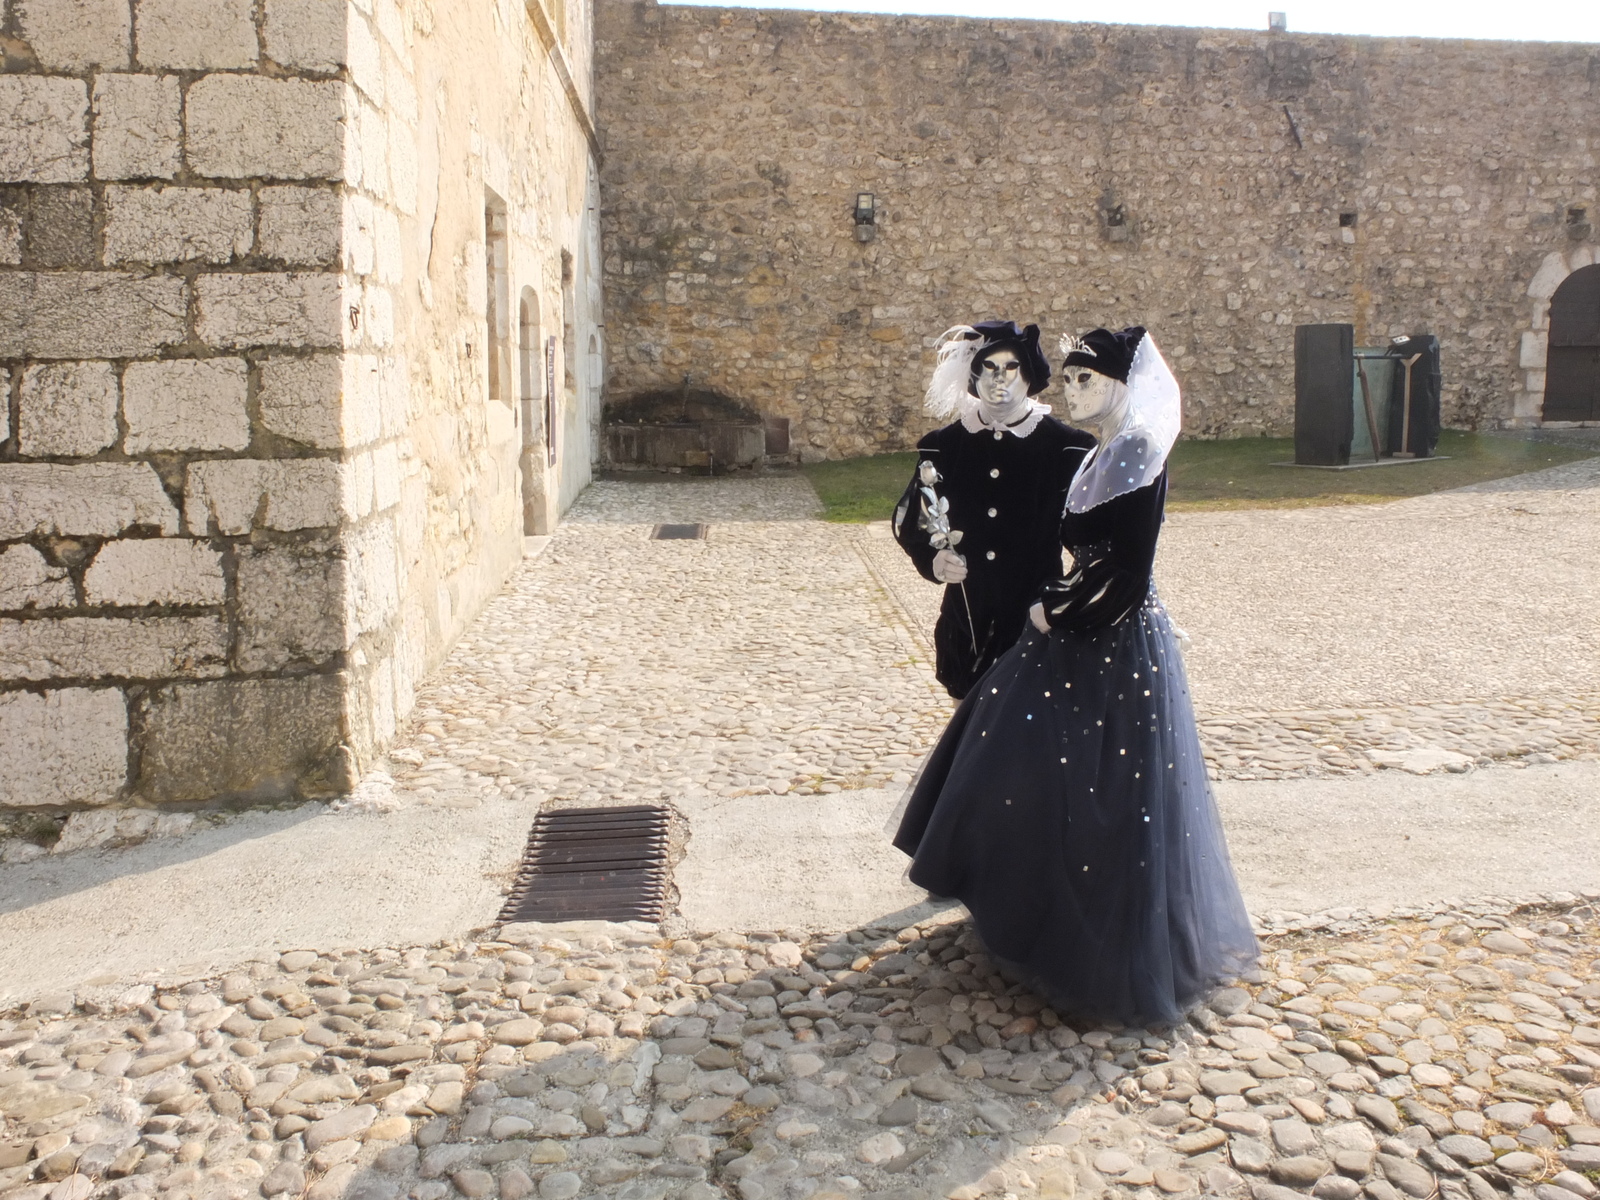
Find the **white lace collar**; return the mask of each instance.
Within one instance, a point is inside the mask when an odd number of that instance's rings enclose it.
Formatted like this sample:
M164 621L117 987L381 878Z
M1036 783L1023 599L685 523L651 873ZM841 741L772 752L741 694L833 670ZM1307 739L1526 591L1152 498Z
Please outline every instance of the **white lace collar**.
M1030 400L1028 414L1017 422L1008 425L994 426L983 421L979 410L975 405L966 407L961 416L960 423L969 433L996 432L1009 433L1019 438L1025 438L1035 430L1045 417L1052 412L1050 407L1035 400Z

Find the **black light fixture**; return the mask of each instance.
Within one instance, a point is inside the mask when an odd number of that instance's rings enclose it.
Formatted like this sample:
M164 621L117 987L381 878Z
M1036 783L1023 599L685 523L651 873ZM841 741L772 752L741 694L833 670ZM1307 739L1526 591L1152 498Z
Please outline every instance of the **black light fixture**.
M854 212L855 233L858 241L865 243L874 240L876 229L876 208L874 194L864 192L857 195Z

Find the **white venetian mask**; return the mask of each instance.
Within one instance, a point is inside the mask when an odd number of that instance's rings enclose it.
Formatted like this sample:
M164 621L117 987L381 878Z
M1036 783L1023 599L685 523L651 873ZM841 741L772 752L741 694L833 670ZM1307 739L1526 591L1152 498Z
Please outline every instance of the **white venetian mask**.
M1080 424L1098 424L1111 414L1118 404L1125 389L1117 380L1081 365L1070 365L1063 368L1065 397L1071 421Z

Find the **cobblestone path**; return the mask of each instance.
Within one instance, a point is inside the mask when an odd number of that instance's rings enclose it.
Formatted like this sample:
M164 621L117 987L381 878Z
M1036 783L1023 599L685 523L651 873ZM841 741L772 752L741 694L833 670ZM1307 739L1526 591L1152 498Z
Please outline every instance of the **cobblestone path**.
M589 489L539 559L525 565L421 693L413 722L416 733L393 757L398 785L423 799L463 784L571 803L635 802L701 791L722 795L834 791L906 780L951 711L912 638L893 620L887 597L856 550L861 528L816 522L817 501L807 482L795 475L704 483L597 483ZM656 522L708 523L706 541L651 541L648 534Z
M995 969L957 909L917 925L829 933L608 926L562 933L515 926L440 945L298 950L215 977L136 987L107 978L0 1015L0 1200L87 1200L110 1197L414 1200L978 1200L1596 1200L1600 1193L1600 890L1452 908L1269 916L1259 967L1174 1029L1127 1030L1068 1021ZM469 803L491 791L539 804L824 791L904 779L947 717L918 626L936 589L906 580L899 552L871 531L820 524L803 481L781 477L717 484L597 485L434 677L393 760L394 790L412 802ZM1469 767L1479 758L1594 755L1596 707L1576 682L1594 678L1594 483L1568 473L1550 485L1429 499L1444 535L1419 533L1424 512L1187 515L1173 521L1162 576L1178 619L1195 633L1194 672L1215 770L1259 777L1427 765ZM1362 619L1326 632L1330 592L1320 557L1342 528L1353 556L1382 554L1383 572L1338 594ZM707 521L706 542L649 542L652 523ZM1205 552L1225 537L1248 549L1230 577ZM1267 558L1304 586L1257 588ZM1500 691L1480 696L1466 683L1473 654ZM1226 639L1256 629L1245 652Z
M1131 1200L1209 1196L1266 1200L1593 1200L1600 1160L1600 940L1593 892L1513 915L1485 907L1268 939L1260 969L1176 1028L1147 1030L1074 1026L997 972L963 921L860 930L802 943L774 931L663 938L653 929L345 952L294 951L218 979L46 999L0 1021L0 1188L4 1200L85 1200L88 1196L307 1197L311 1200L446 1200L451 1197L641 1200L974 1200L978 1197Z
M541 557L525 566L421 694L411 740L393 756L396 783L423 799L466 786L573 804L671 797L692 788L720 795L808 793L903 782L944 724L952 705L931 677L931 630L941 590L917 576L884 527L819 523L815 496L798 476L700 483L597 483L585 495ZM1384 768L1461 771L1486 762L1600 759L1600 459L1512 480L1375 508L1177 513L1170 521L1156 575L1175 617L1195 638L1187 652L1208 759L1215 777L1258 779L1362 773ZM649 541L649 529L659 521L707 522L707 541Z
M1202 737L1214 778L1264 779L1361 773L1383 768L1469 770L1476 762L1600 759L1600 471L1600 458L1476 487L1376 507L1180 512L1168 517L1155 575L1173 618L1193 636L1185 655L1201 720ZM919 578L880 524L863 545L927 654L940 591Z

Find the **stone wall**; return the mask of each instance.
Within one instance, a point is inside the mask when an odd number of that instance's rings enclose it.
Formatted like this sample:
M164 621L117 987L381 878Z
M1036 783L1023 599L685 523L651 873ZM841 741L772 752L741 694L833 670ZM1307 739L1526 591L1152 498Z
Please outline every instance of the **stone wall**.
M1594 46L1363 38L1079 24L661 7L648 0L601 0L597 30L611 396L694 382L792 420L796 442L812 458L905 447L930 424L919 410L935 335L955 322L995 315L1040 322L1050 337L1102 324L1148 324L1185 384L1188 432L1209 437L1291 429L1294 324L1353 321L1362 344L1421 330L1440 335L1446 362L1445 421L1456 426L1537 420L1543 385L1541 346L1552 262L1587 262L1599 143L1600 54ZM875 240L858 242L851 214L858 191L877 196Z
M513 290L560 314L565 260L574 343L594 327L599 297L583 274L597 238L587 80L561 47L549 8L504 0L455 6L404 0L7 0L0 29L0 669L0 811L75 809L116 803L189 804L333 794L350 787L410 708L413 686L516 565L525 532L520 471L526 412L543 413L539 396L488 393L488 354L517 355L517 323L502 310L499 347L487 331L485 196L493 188L507 217L504 244ZM554 408L568 428L561 462L530 473L531 522L550 524L588 479L597 414L585 356ZM574 2L564 36L582 51L588 11Z
M394 607L383 634L393 643L373 648L368 702L376 741L386 742L410 706L412 687L498 590L522 554L524 534L547 533L590 480L598 444L599 239L597 177L593 163L588 11L574 0L562 21L540 0L483 0L469 4L409 3L410 51L403 78L385 75L381 87L388 107L407 106L405 136L389 132L386 150L394 185L353 192L346 210L347 257L356 264L376 263L383 325L356 359L363 377L394 407L409 412L395 515L374 544L385 590L391 543L399 570ZM545 454L544 354L553 336L557 462ZM490 246L489 207L497 208L498 247ZM525 303L532 321L524 330L518 312Z

